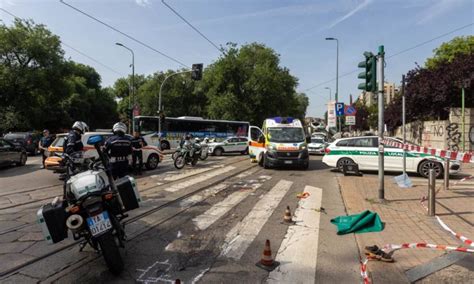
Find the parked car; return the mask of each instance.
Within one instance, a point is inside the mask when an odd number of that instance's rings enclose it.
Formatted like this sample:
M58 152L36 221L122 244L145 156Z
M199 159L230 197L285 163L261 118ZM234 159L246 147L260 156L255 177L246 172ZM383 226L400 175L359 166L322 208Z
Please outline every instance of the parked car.
M338 139L326 147L325 155L322 160L325 164L331 167L336 167L342 170L343 164L357 164L360 170L378 170L378 136L365 136L363 137L355 137ZM417 173L426 178L429 176L429 170L434 168L437 178L442 177L444 173L443 159L429 154L413 152L406 152L406 172ZM384 171L403 172L403 149L385 145L384 154ZM450 166L449 173L454 174L460 171L460 163L456 161L451 161ZM402 143L399 139L388 137L387 139Z
M224 153L240 153L245 155L248 154L248 139L245 137L231 137L221 142L217 142L209 143L208 146L208 153L214 155L219 156L223 154Z
M64 171L64 167L61 156L63 149L64 140L67 136L67 133L65 133L56 135L56 139L52 143L48 149L48 157L45 162L46 169L55 171L60 172ZM152 170L156 168L163 158L162 152L155 146L149 145L143 148L143 161L145 166L148 170ZM99 158L98 154L93 145L87 144L88 138L95 135L102 135L104 141L108 138L113 135L111 132L87 132L82 135L82 140L84 147L84 151L83 158ZM129 159L130 164L132 163L132 159L130 154Z
M25 148L28 153L32 155L36 155L39 151L39 144L40 136L31 132L10 132L6 134L5 134L3 138L8 141L16 145L19 145Z
M325 149L327 145L323 138L321 137L313 137L312 136L311 141L308 145L308 150L309 154L318 154L322 155L325 153Z
M0 166L8 166L14 164L18 166L22 166L26 164L27 158L27 152L22 146L13 144L7 140L0 138Z

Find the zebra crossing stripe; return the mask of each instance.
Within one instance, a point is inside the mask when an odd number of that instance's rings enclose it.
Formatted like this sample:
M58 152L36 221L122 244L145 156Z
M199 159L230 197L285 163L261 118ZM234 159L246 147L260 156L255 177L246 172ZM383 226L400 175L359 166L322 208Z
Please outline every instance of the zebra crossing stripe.
M306 186L303 192L309 192L310 194L307 198L301 199L298 203L298 207L295 212L293 220L296 224L289 227L277 253L276 260L281 263L278 269L271 272L266 283L315 283L315 277L317 261L319 232L320 219L321 213L317 210L320 210L322 202L322 189L310 186Z
M262 197L252 209L252 211L240 222L229 231L226 236L224 246L223 244L221 255L232 259L239 260L253 241L269 218L282 199L291 187L293 182L285 180L280 180L271 190Z
M165 189L167 191L171 192L175 192L185 188L212 178L228 172L236 168L232 166L228 166L223 168L212 171L208 173L203 173L203 174L196 177L188 180L171 186Z
M228 212L234 207L238 204L262 185L262 183L252 183L251 186L251 190L239 191L234 192L202 214L194 218L193 221L197 227L201 230L205 230ZM270 179L270 178L264 180L266 181Z

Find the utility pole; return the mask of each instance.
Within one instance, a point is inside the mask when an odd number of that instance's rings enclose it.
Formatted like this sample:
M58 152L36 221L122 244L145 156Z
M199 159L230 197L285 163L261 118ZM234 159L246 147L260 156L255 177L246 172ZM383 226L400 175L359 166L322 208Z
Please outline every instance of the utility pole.
M403 141L404 146L406 143L406 118L405 91L405 75L402 75L402 86L401 90L402 98L402 121ZM403 171L404 179L406 179L406 150L404 147L403 152Z
M378 193L379 201L383 203L384 199L384 146L383 142L384 134L384 46L382 45L378 47L377 64L378 73L377 77L379 78L378 85L378 138L379 142L378 157L379 166L378 173L379 185L378 189Z

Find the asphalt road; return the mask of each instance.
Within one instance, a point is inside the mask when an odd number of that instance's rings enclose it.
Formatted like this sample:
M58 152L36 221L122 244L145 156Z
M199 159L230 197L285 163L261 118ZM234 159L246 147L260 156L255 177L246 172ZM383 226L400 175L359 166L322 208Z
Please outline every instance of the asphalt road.
M243 156L211 157L194 168L188 167L181 171L174 169L169 158L155 170L138 179L139 188L144 201L141 208L129 214L133 217L164 204L168 206L126 226L128 240L122 252L126 269L118 278L109 273L101 256L90 250L78 252L77 244L42 259L36 259L73 242L69 240L53 245L46 245L34 220L34 214L42 203L42 199L61 192L56 185L41 191L43 195L34 192L32 200L31 192L16 195L16 204L0 203L0 241L5 249L0 249L0 282L24 282L91 283L102 282L137 283L175 283L176 278L185 283L356 283L360 281L357 248L353 235L337 236L335 227L330 223L330 219L346 213L335 177L338 173L332 172L323 165L320 157L312 157L308 171L289 169L262 169ZM53 173L38 170L33 157L30 169L13 168L0 171L3 192L57 184L59 179ZM260 260L266 239L271 241L272 256L281 264L270 273L254 265ZM291 209L295 223L290 225L283 223L283 215L288 205ZM308 197L300 200L297 195L304 192L310 193ZM190 195L176 203L172 201L185 195ZM3 189L4 181L7 189ZM22 225L27 227L15 228Z

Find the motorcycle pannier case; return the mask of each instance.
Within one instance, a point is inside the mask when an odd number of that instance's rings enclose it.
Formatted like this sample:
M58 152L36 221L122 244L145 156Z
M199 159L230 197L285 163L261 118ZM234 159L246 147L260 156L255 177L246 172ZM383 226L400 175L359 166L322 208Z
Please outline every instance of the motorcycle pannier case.
M137 186L134 177L126 176L119 179L115 182L116 186L121 198L126 212L134 209L139 208L139 203L141 202L141 198L139 194Z
M66 224L67 214L64 206L62 202L58 202L60 203L54 204L48 203L40 208L37 213L37 220L42 230L43 235L46 241L51 244L59 242L67 238L67 229Z

